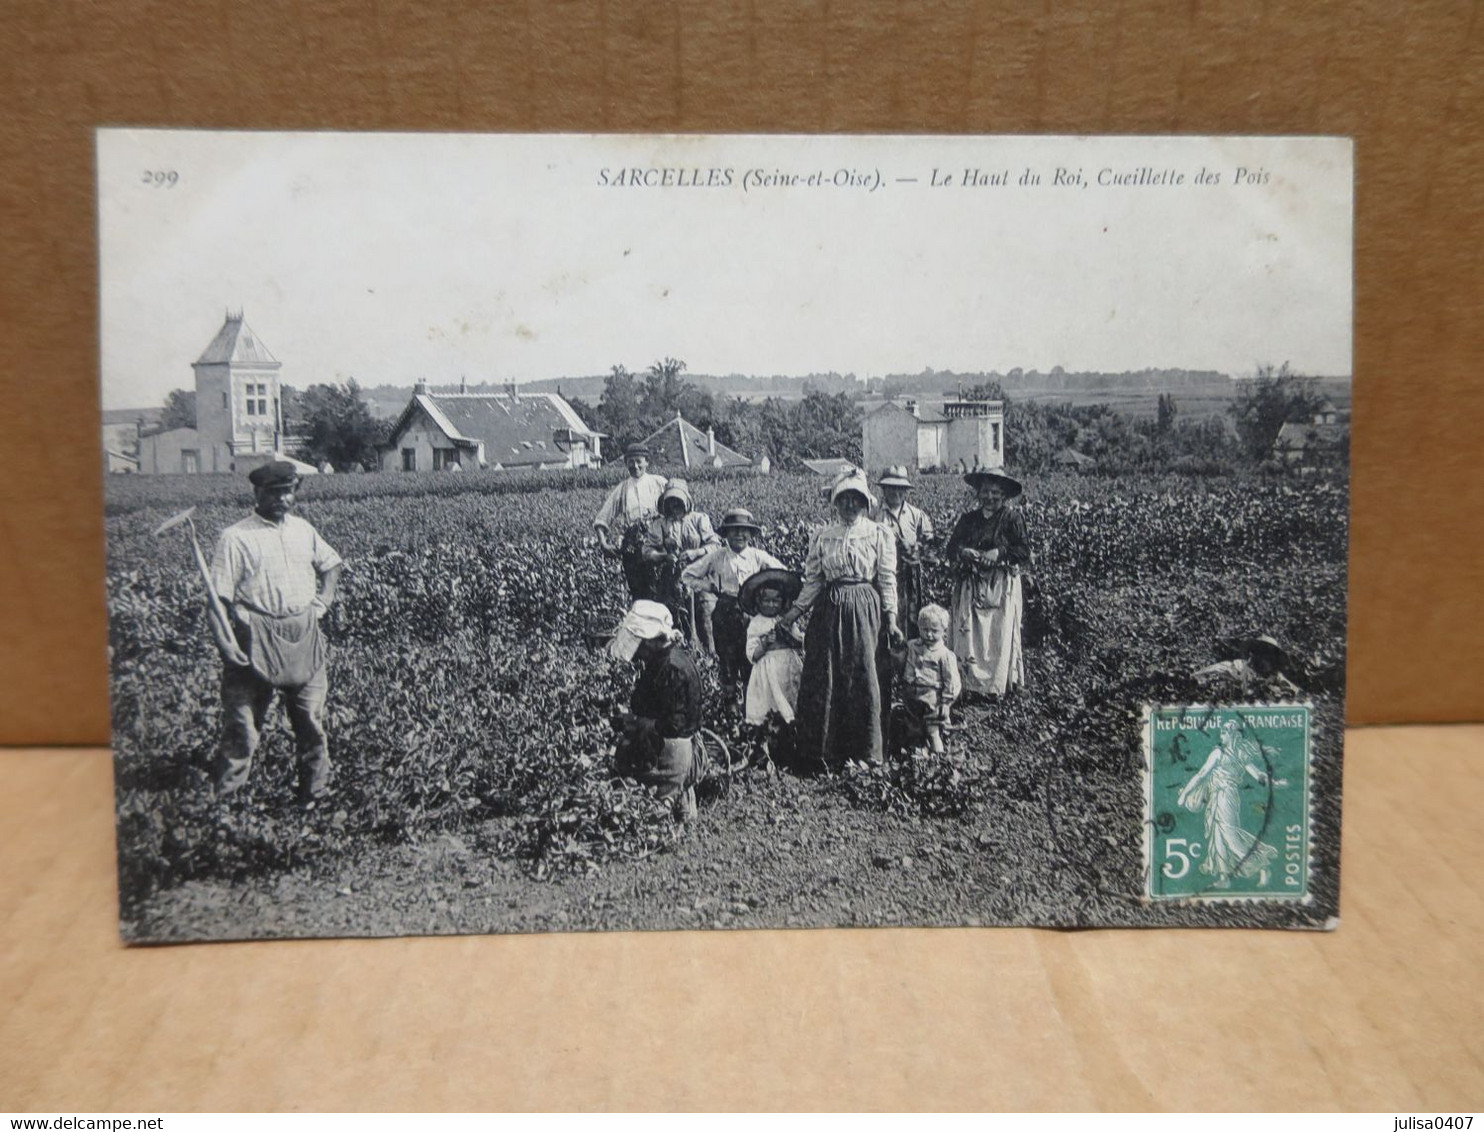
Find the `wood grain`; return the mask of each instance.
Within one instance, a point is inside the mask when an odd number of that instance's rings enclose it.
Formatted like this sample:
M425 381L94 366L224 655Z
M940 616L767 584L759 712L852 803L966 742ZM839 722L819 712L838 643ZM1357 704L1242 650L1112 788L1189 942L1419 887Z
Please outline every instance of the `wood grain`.
M246 6L217 0L124 0L114 3L11 0L0 12L0 208L7 268L0 276L0 399L8 426L0 450L0 744L104 743L108 733L99 433L93 128L103 125L300 129L1182 133L1333 133L1357 138L1356 314L1350 712L1352 722L1484 718L1484 477L1473 453L1484 401L1479 365L1484 164L1479 6L1457 0L1260 5L1132 0L1036 6L944 0L913 4L692 0L634 5L381 0L318 5L276 0Z
M111 770L106 750L9 752L0 758L0 966L7 1008L0 1012L0 1108L50 1112L277 1109L995 1108L1469 1111L1481 1106L1477 1011L1484 985L1484 906L1476 863L1484 852L1484 784L1471 765L1484 756L1484 727L1359 729L1348 734L1342 925L1333 933L1214 931L871 930L560 935L204 945L123 949L115 932Z

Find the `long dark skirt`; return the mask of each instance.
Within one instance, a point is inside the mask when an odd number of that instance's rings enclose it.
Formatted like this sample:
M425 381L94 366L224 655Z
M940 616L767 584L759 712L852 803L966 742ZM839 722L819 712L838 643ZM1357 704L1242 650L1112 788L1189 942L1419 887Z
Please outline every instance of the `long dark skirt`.
M865 582L826 588L816 600L806 634L804 662L797 715L798 755L801 765L821 762L834 769L850 759L878 763L884 760L884 729L890 702L890 672L879 596L873 585Z

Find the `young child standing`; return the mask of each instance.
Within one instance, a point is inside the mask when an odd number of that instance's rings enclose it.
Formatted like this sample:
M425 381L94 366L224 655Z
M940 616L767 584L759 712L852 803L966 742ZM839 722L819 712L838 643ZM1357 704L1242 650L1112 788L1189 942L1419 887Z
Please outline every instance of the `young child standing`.
M934 754L944 753L942 730L950 726L950 711L962 688L956 656L944 644L950 621L949 611L936 604L929 604L919 610L917 620L918 638L908 643L900 674L904 703L904 742L913 745L926 741Z
M778 618L802 589L802 579L792 571L766 568L744 582L739 593L739 604L750 616L746 637L746 655L752 666L745 699L745 723L763 728L773 715L784 724L793 724L803 665L802 654L803 636L795 625L779 631Z
M718 529L724 544L685 568L681 576L681 583L698 592L718 595L713 618L713 630L722 684L734 684L747 678L750 668L746 654L746 617L737 601L742 584L759 571L766 568L783 569L783 563L767 552L751 545L754 538L762 533L750 512L739 507L727 511Z

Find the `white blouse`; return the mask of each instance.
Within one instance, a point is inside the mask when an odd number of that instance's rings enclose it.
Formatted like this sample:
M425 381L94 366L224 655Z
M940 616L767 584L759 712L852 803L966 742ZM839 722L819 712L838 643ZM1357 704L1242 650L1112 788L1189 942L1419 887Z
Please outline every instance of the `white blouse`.
M808 610L826 584L845 582L869 582L875 585L879 593L884 616L894 615L897 607L895 536L886 528L863 515L850 525L838 523L829 526L813 535L804 568L804 585L795 604L801 609Z

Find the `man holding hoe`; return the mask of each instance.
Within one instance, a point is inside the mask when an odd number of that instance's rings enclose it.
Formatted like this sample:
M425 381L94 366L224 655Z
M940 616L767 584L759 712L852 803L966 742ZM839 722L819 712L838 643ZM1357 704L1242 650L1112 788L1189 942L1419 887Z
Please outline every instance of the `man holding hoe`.
M300 479L294 464L280 459L255 469L249 476L256 497L254 513L221 532L210 571L211 601L225 605L226 617L208 617L224 666L222 679L223 725L216 770L217 794L230 795L246 783L264 719L276 691L282 692L297 746L299 801L307 805L323 798L329 791L330 764L324 718L328 689L326 647L318 622L335 598L343 561L309 523L291 513Z

